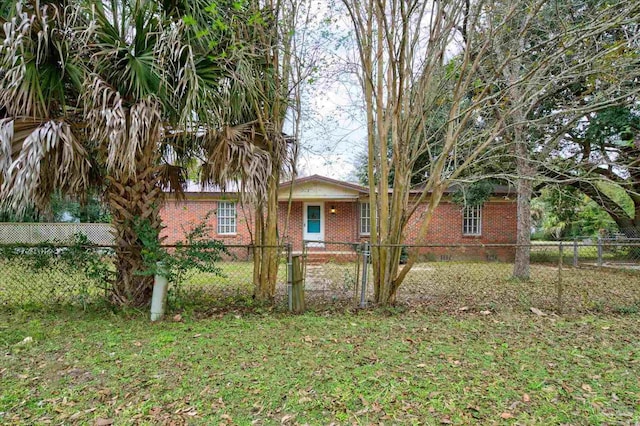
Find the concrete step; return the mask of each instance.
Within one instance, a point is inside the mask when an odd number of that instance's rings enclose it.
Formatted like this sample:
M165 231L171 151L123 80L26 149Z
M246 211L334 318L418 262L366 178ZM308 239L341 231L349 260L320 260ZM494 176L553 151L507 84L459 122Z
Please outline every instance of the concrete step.
M336 262L340 263L353 262L357 260L357 253L350 251L343 251L339 252L335 251L307 251L307 263L311 264L315 264L331 262Z

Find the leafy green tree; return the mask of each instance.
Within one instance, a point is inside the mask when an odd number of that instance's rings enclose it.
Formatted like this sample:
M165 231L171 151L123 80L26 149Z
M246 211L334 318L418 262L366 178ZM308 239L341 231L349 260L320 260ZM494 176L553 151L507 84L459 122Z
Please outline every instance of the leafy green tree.
M49 208L52 220L56 222L71 221L85 223L108 223L111 219L108 208L102 201L98 195L94 193L88 194L80 200L70 198L58 193L53 193Z
M61 222L104 223L110 222L110 217L107 206L96 195L92 194L79 201L62 195L56 192L52 196L47 209L43 211L31 205L24 208L20 214L12 210L7 209L0 211L0 222Z
M39 211L33 207L29 206L24 209L21 214L16 214L13 210L7 209L0 210L0 222L37 222L41 221L41 215Z
M492 14L514 14L506 25L510 30L501 32L490 46L498 66L487 63L487 76L502 75L502 80L495 89L506 94L501 100L497 116L488 119L503 119L504 131L500 138L510 150L513 166L505 168L503 175L509 175L516 182L518 195L517 234L517 246L513 275L528 280L531 219L531 200L536 184L560 183L582 185L593 179L579 172L570 161L564 161L577 150L566 143L565 133L573 128L582 130L585 121L607 108L629 104L637 94L637 88L627 83L638 78L638 55L634 46L640 9L637 3L613 3L601 1L577 2L572 0L555 2L542 1L533 5L506 0L492 3ZM518 84L526 79L527 85ZM553 170L551 179L549 170Z
M542 206L542 213L538 221L539 232L546 238L557 239L566 239L576 237L596 237L616 232L618 227L605 210L583 193L570 186L549 186L543 189L538 201Z
M566 132L563 138L563 155L556 156L549 164L546 174L556 179L561 175L571 186L586 195L608 213L621 232L630 237L640 237L640 165L638 161L640 154L640 113L631 106L616 105L602 110L585 117L582 121ZM637 82L630 81L629 84L640 88ZM565 170L571 170L570 176L566 175ZM630 96L637 103L639 98ZM570 94L576 97L580 94Z

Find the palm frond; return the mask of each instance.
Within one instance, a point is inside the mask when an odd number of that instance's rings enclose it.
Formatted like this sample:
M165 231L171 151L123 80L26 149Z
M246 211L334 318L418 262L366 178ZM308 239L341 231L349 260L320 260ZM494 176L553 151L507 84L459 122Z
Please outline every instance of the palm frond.
M14 131L13 120L9 118L0 119L0 186L5 181L12 163L14 148L14 144L13 135Z
M176 194L179 200L184 197L184 189L187 180L185 168L169 164L163 164L158 167L158 177L159 183L162 188Z
M154 97L143 99L128 107L124 105L121 95L98 76L94 74L90 76L85 85L84 97L85 115L91 124L90 137L104 147L106 154L106 166L108 173L118 177L136 176L136 154L142 151L147 144L157 144L161 137L161 105Z
M92 42L84 46L82 54L89 58L92 71L98 74L118 91L125 100L130 101L154 95L160 98L160 93L163 82L165 71L158 63L156 52L159 36L163 33L162 22L155 12L156 7L155 2L138 2L123 10L116 20L112 13L106 13L102 7L93 8L92 32Z
M292 170L294 157L290 151L291 141L269 124L260 126L258 122L251 122L233 126L227 126L218 131L209 133L205 136L206 140L204 145L207 160L202 166L200 177L201 185L212 183L218 185L224 190L227 184L232 181L237 182L244 197L249 200L260 203L264 200L267 194L267 186L276 166Z
M27 206L33 203L42 208L47 204L50 195L56 189L69 193L81 194L89 188L87 179L89 164L86 151L79 142L70 125L66 122L53 120L40 123L33 121L11 122L3 120L0 135L0 144L3 156L2 162L3 180L0 190L0 203L19 213ZM16 143L22 139L22 145L16 156L8 157L9 149L15 150ZM21 128L21 134L16 139L15 128ZM9 162L7 158L13 158Z
M78 17L75 13L67 14L67 9L63 9L53 4L46 4L33 9L23 8L22 2L17 2L15 16L3 24L3 42L0 46L0 67L4 72L0 90L0 101L10 116L50 117L60 112L59 107L64 104L64 81L71 41L70 33L63 30ZM53 103L59 108L51 108Z

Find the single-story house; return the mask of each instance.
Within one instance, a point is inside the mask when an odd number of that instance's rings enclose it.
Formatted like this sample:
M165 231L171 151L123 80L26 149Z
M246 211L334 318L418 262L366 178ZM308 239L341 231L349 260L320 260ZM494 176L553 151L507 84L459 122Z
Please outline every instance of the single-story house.
M295 252L302 250L303 241L352 242L366 241L369 237L371 210L369 203L369 192L367 187L318 175L313 175L282 183L279 190L279 234L292 243ZM428 244L455 245L498 244L514 244L516 240L516 215L515 190L506 186L497 186L489 200L479 207L465 207L452 201L450 191L443 197L432 219L427 236ZM239 201L238 193L231 188L224 193L217 188L201 188L195 184L186 188L184 200L169 198L161 210L161 215L166 228L162 231L168 244L184 239L185 232L208 216L207 222L211 229L212 237L223 241L229 245L244 245L251 244L252 209ZM406 244L410 245L416 241L420 218L424 210L419 208L407 227ZM512 258L513 249L494 248L475 252L477 256L493 258ZM338 251L338 244L312 244L312 251ZM421 250L449 260L452 249ZM290 195L292 200L289 217L287 222L288 202ZM463 249L467 254L472 252L468 249Z

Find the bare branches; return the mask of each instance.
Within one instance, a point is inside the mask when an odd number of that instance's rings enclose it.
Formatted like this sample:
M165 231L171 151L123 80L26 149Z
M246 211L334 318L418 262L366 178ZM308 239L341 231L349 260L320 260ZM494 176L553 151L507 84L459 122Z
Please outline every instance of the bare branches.
M612 73L611 60L636 78L639 69L637 53L627 53L631 43L605 43L607 35L638 21L640 10L637 4L603 4L592 16L562 28L557 25L558 18L546 0L527 1L469 2L454 0L436 0L415 5L388 0L369 2L343 0L353 23L360 54L369 126L370 180L378 186L371 189L370 199L375 203L378 223L371 239L400 244L408 219L420 203L429 200L429 209L434 207L453 179L471 179L475 173L498 175L496 158L517 160L525 157L533 139L540 138L540 150L551 152L562 136L559 129L589 113L619 102L623 92ZM377 285L384 287L394 280L392 287L375 294L385 301L385 294L392 296L412 262L411 257L403 272L397 273L397 253L391 251L374 256ZM570 88L585 81L593 87L594 93L585 93L582 103L558 105L557 109L542 109L561 87ZM413 181L421 182L422 195L409 198L409 190ZM430 216L428 211L420 228L418 242L425 238ZM558 123L555 136L543 135L551 123ZM393 173L393 192L388 202L387 198L391 169Z

